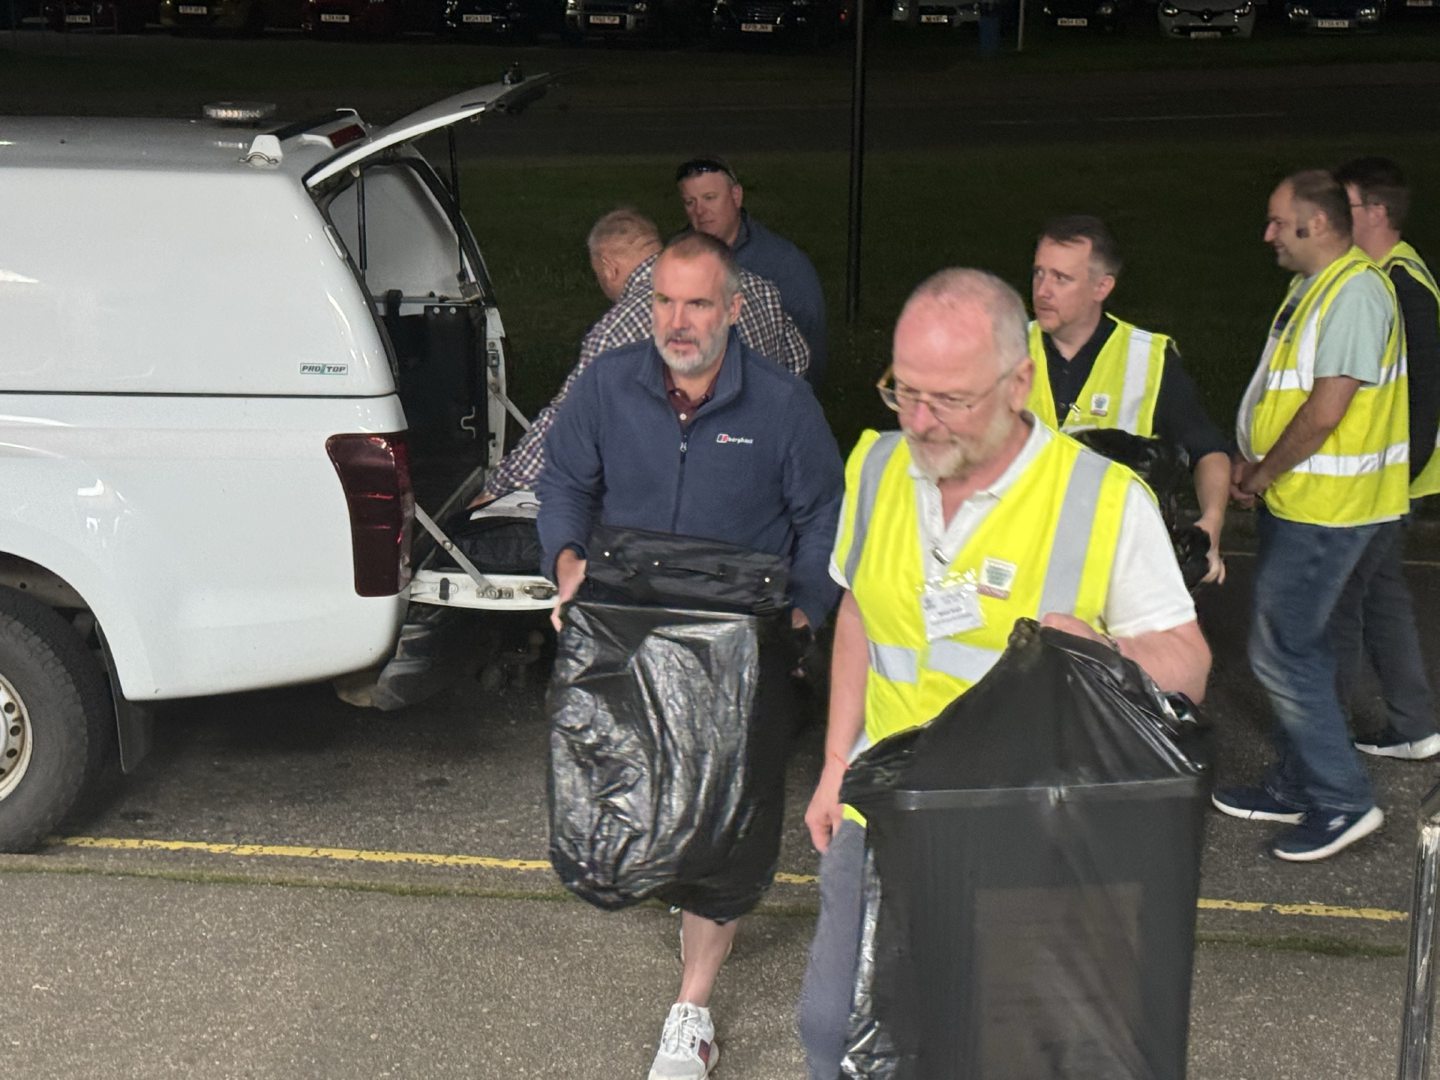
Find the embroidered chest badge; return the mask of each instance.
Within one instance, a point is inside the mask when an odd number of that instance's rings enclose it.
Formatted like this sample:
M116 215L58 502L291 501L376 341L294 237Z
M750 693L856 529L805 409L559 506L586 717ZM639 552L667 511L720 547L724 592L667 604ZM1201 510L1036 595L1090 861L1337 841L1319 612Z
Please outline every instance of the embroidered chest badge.
M977 591L981 595L1005 601L1010 597L1013 583L1017 572L1017 566L1012 563L986 556L981 568Z
M1109 411L1111 399L1109 394L1101 393L1092 394L1090 409L1091 415L1101 417L1107 416Z

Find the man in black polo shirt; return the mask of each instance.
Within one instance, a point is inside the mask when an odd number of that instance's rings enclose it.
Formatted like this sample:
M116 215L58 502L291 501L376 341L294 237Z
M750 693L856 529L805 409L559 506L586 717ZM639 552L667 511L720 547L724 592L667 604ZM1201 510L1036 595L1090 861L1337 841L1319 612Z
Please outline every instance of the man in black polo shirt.
M1076 215L1049 221L1038 241L1032 271L1032 300L1035 318L1029 327L1030 354L1037 368L1028 404L1030 411L1049 425L1071 432L1091 428L1117 428L1145 438L1158 437L1182 450L1192 470L1200 516L1196 523L1210 538L1209 567L1203 581L1223 583L1225 571L1219 548L1230 481L1229 444L1208 416L1170 338L1139 329L1107 313L1104 307L1122 265L1114 239L1100 218Z

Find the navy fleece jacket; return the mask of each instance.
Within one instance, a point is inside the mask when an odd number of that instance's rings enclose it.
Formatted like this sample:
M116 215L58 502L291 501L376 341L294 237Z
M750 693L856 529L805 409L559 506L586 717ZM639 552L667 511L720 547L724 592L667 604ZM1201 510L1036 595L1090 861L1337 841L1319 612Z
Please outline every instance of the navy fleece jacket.
M553 579L557 554L569 545L584 553L594 523L715 539L789 558L791 600L817 628L838 601L838 588L829 577L828 566L843 494L843 462L819 405L807 384L742 345L732 331L713 393L685 434L667 399L660 355L649 341L614 350L581 374L561 408L545 442L546 465L536 486L540 502L538 523L546 573Z

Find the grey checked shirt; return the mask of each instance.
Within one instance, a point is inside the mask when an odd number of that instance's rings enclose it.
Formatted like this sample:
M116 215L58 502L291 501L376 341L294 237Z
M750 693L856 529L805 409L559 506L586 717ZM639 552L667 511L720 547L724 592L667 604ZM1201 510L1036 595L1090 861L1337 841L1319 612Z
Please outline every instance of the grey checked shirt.
M652 337L652 275L658 252L634 269L619 299L590 329L582 343L579 359L555 397L536 417L532 427L487 478L483 493L497 498L515 490L532 490L544 466L544 441L559 408L579 376L601 354ZM778 363L802 379L810 364L810 350L794 321L783 311L779 289L767 280L742 269L741 274L742 306L735 328L743 344Z

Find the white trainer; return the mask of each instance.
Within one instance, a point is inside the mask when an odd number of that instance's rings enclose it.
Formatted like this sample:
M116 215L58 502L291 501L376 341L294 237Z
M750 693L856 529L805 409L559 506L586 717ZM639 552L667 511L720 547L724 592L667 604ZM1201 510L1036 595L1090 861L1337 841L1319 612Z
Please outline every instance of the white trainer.
M714 1038L714 1028L708 1008L682 1002L672 1006L667 1016L661 1038L660 1046L650 1070L648 1080L705 1080L718 1064L719 1050Z

